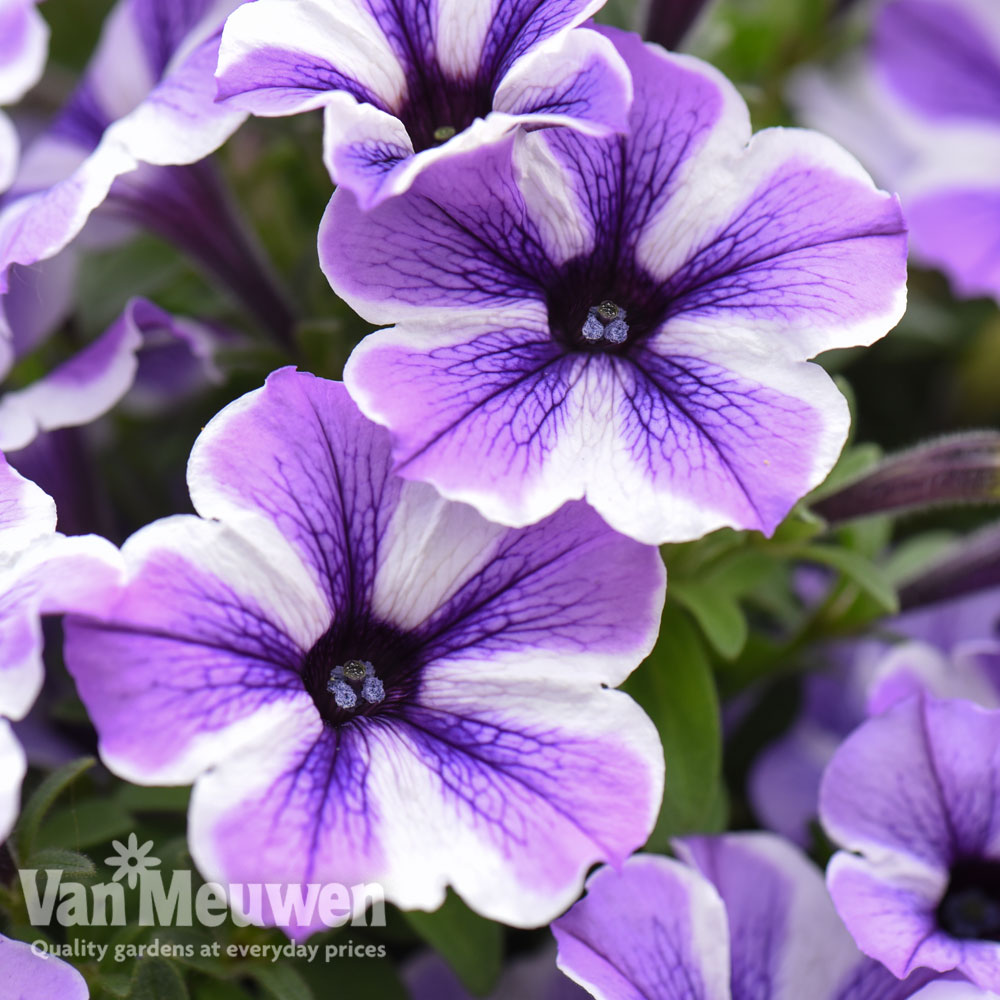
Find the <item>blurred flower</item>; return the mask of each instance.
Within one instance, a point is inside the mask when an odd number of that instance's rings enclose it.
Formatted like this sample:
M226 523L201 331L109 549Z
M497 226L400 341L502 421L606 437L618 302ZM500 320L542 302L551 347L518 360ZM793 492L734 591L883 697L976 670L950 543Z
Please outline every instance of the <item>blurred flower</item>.
M662 750L653 724L625 694L613 690L651 649L664 599L664 571L658 553L615 534L581 503L528 530L514 531L484 521L471 508L445 502L431 489L393 476L388 433L363 419L341 385L286 369L221 412L198 438L188 466L192 502L201 516L171 517L142 529L123 546L130 579L121 599L97 619L67 621L66 662L99 733L102 760L123 778L142 784L195 784L189 816L189 845L203 875L222 884L381 883L388 899L405 908L435 908L449 883L480 913L517 926L544 923L575 899L588 866L600 858L619 862L647 839L662 793ZM280 919L266 910L246 915L265 924ZM293 936L316 928L293 923L285 929Z
M52 259L82 232L89 219L87 238L92 244L119 241L135 224L149 229L189 254L234 291L260 323L280 338L288 338L291 318L269 272L237 214L229 193L206 158L236 130L246 116L240 110L216 104L214 74L222 23L239 0L120 0L106 21L101 40L79 87L52 127L29 147L0 217L0 294L9 291L12 267Z
M883 967L860 954L836 915L818 869L793 846L770 834L744 833L679 840L675 846L682 861L651 855L634 855L619 872L605 866L588 879L586 896L551 925L559 947L558 967L602 1000L646 997L658 1000L748 1000L894 1000L925 995L918 992L933 976L921 972L900 983Z
M0 934L0 997L20 1000L88 1000L90 994L83 976L71 965L58 958L37 951L28 943L8 938Z
M918 693L861 725L841 746L824 774L820 797L820 817L829 836L844 849L830 861L827 878L834 904L860 948L901 977L924 967L941 972L959 971L983 989L1000 990L1000 713L960 700L943 701Z
M430 482L449 498L471 503L492 520L513 525L529 524L582 496L616 529L648 543L692 539L725 525L771 532L797 500L826 476L843 445L849 421L846 403L823 369L805 360L828 348L871 343L898 321L905 301L905 236L899 209L838 146L818 134L771 129L752 137L746 106L729 82L703 62L642 44L636 36L606 29L632 70L636 90L627 136L596 140L566 129L538 130L429 168L408 192L365 214L348 191L335 193L320 232L321 263L335 290L371 322L400 322L365 339L349 360L344 381L366 415L391 429L400 475Z
M24 753L7 720L19 720L27 714L42 687L43 679L41 616L75 610L87 612L102 608L120 581L120 557L108 542L95 536L65 537L55 532L56 510L50 498L11 468L0 453L0 841L6 838L17 816L21 782L26 767Z
M886 187L901 193L916 260L944 270L958 295L1000 297L1000 103L1000 6L992 0L886 0L877 5L871 46L832 72L811 69L793 78L788 97L805 122L832 135L850 148Z
M168 358L179 364L192 383L198 381L198 372L209 370L213 335L203 326L192 321L175 318L144 299L135 299L130 302L121 316L105 333L68 360L24 388L0 392L0 450L11 452L24 448L41 432L89 423L110 410L134 385L143 352L156 352L163 372L147 373L144 383L160 377L170 379L173 367L161 364ZM22 352L26 354L37 346L29 328L22 326L9 345L11 355L4 365L3 344L0 339L0 385Z
M434 4L415 0L257 0L234 13L226 24L219 59L219 95L230 104L261 115L287 115L321 107L325 109L325 160L332 177L367 208L407 189L427 165L495 140L518 126L567 125L593 135L605 135L623 128L632 91L628 71L610 43L592 30L574 30L604 4L602 0L439 0Z
M48 26L36 9L37 0L0 0L0 106L16 103L41 77L47 56L49 33ZM16 172L19 144L17 134L10 120L0 110L0 195L11 185Z
M916 691L926 691L941 697L962 697L990 707L1000 707L1000 589L992 589L956 600L944 601L882 622L875 637L813 649L817 667L804 679L801 710L789 731L759 754L750 773L748 790L757 816L765 826L804 846L810 839L810 825L816 816L821 774L844 739L871 714L877 714Z

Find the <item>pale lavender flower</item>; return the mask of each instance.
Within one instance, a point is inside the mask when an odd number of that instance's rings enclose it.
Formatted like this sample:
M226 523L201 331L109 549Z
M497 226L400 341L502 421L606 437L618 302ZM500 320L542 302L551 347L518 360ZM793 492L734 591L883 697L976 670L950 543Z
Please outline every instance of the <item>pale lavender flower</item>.
M493 141L515 128L566 125L593 135L605 135L623 128L632 90L628 71L608 40L580 25L604 4L602 0L259 0L236 11L226 24L219 57L219 96L228 103L261 115L287 115L321 107L325 109L325 161L334 181L352 191L366 208L407 189L426 166Z
M36 9L37 0L0 0L0 106L15 104L35 84L42 74L47 56L49 32L47 24ZM19 145L18 137L13 125L4 113L0 110L0 195L10 186L16 173Z
M820 796L820 818L831 840L845 848L831 859L826 878L834 903L859 947L901 978L919 969L961 973L984 990L1000 990L1000 713L962 700L940 700L918 693L861 725L841 746L824 774Z
M16 311L6 358L0 338L0 451L13 452L25 448L42 432L89 423L110 410L134 385L142 357L157 357L159 364L179 353L186 362L183 370L194 383L198 372L211 372L211 353L215 342L211 332L200 323L172 316L144 299L132 300L117 320L103 334L65 362L25 387L4 389L3 381L17 360L33 351L50 331L39 333L39 326L21 310ZM18 283L29 272L18 272ZM48 305L41 303L44 314Z
M270 274L236 212L231 197L207 157L235 131L246 117L239 109L216 104L214 75L222 24L240 0L119 0L105 23L100 42L75 94L51 127L26 149L19 173L0 213L0 295L9 291L12 267L33 265L57 256L87 227L89 242L116 241L138 224L179 246L235 292L263 326L286 339L292 320Z
M899 192L903 200L916 261L943 269L958 295L1000 297L1000 166L1000 6L991 0L883 0L875 6L871 46L831 72L810 69L794 77L788 94L804 121L831 134L859 156L881 183Z
M90 994L83 976L74 967L60 959L37 951L29 943L8 938L0 934L0 996L7 1000L88 1000Z
M757 816L764 825L805 846L810 840L810 826L817 814L818 794L823 771L846 736L872 714L877 714L909 695L923 690L940 697L962 697L991 708L1000 706L1000 589L993 589L917 609L880 623L873 636L862 640L848 640L813 650L814 666L803 682L801 711L789 730L759 755L750 773L748 788Z
M56 512L52 500L32 483L13 470L0 453L0 841L6 838L17 816L21 782L26 768L25 755L8 721L21 719L27 714L43 685L41 615L75 611L88 612L103 609L120 582L121 564L118 553L108 542L95 536L64 537L55 532Z
M649 651L655 639L664 593L664 570L657 552L613 533L583 504L573 504L531 529L516 531L486 522L473 509L442 500L431 488L394 477L388 434L362 417L341 385L285 368L221 412L198 438L187 470L192 501L200 516L177 516L147 526L124 545L129 581L119 601L98 619L67 622L66 661L100 736L101 758L119 775L140 784L194 784L188 842L202 874L222 884L381 883L388 899L405 908L435 908L449 883L477 911L512 925L544 924L576 898L589 865L604 857L617 863L646 841L662 792L662 749L653 724L617 686ZM232 898L233 907L266 924L280 920L271 908ZM299 935L320 926L317 914L285 918L286 931Z
M605 866L588 879L586 896L551 926L559 947L558 967L600 1000L898 1000L913 996L931 1000L919 991L934 976L921 972L902 982L858 951L834 910L819 869L792 845L771 834L743 833L680 840L675 846L681 861L647 854L634 856L618 871Z
M771 532L799 497L824 479L843 445L849 420L845 401L824 371L806 359L825 349L873 342L899 320L905 299L905 236L899 209L839 147L818 134L778 129L752 136L745 102L719 73L700 61L642 44L636 36L606 29L632 71L635 89L628 134L599 140L568 129L539 130L432 165L407 192L365 214L349 191L335 193L320 232L321 263L335 290L371 322L400 324L365 339L348 362L344 381L366 415L391 429L399 474L431 483L450 499L471 503L490 519L517 526L535 522L571 499L584 498L616 529L651 544L693 538L725 525Z

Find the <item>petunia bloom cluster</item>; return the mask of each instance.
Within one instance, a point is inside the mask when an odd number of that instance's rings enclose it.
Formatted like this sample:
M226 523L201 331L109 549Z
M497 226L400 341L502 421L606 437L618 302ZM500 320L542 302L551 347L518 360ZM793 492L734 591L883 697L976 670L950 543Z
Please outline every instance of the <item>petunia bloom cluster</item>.
M997 864L991 805L977 798L968 836L919 854L916 835L886 844L905 859L885 866L880 816L856 815L842 790L874 726L897 725L903 711L969 715L985 735L977 750L954 754L960 798L992 747L994 716L982 708L929 701L924 674L888 670L874 708L831 761L819 800L823 823L847 851L832 863L829 889L797 847L768 833L679 839L675 858L639 854L656 826L672 765L653 719L620 687L655 649L667 592L661 543L692 541L723 527L770 536L837 463L850 429L848 402L816 356L876 342L898 322L906 303L906 227L899 202L829 137L793 128L752 133L747 105L734 85L708 64L591 21L602 0L118 0L79 88L30 145L0 210L0 372L13 386L0 400L0 447L14 454L48 430L93 422L127 393L148 350L148 377L178 404L192 365L212 355L216 329L134 297L106 334L24 389L20 371L67 316L84 247L116 245L137 226L160 236L201 265L284 350L294 337L293 311L238 215L211 157L249 117L323 112L322 204L337 184L318 229L319 283L379 329L355 343L340 382L287 365L204 417L187 464L188 513L128 523L120 553L101 539L56 536L53 503L0 459L0 575L0 717L21 719L41 687L41 616L64 612L64 659L111 773L137 785L192 786L186 839L200 875L227 888L233 914L304 940L328 921L240 893L239 886L378 885L401 910L436 910L450 888L478 915L522 929L552 925L563 973L595 996L758 1000L970 997L1000 984L990 972L994 881L982 901L966 883ZM1 834L14 824L25 756L3 721ZM888 897L904 928L886 943L871 917ZM539 988L579 992L544 959L537 967ZM368 897L355 897L337 918L360 920ZM895 878L923 877L919 906ZM183 352L180 380L157 347ZM902 960L915 928L931 935ZM917 803L950 815L952 802Z

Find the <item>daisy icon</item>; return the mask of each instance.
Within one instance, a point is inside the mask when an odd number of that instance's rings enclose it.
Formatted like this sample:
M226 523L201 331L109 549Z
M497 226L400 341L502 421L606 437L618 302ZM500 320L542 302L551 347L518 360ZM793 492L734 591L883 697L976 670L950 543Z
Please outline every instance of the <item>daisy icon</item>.
M152 840L146 842L140 847L135 833L131 833L126 845L115 839L112 843L116 854L104 860L114 870L113 880L117 882L126 877L130 889L135 889L137 878L160 865L160 859L148 855L153 846Z

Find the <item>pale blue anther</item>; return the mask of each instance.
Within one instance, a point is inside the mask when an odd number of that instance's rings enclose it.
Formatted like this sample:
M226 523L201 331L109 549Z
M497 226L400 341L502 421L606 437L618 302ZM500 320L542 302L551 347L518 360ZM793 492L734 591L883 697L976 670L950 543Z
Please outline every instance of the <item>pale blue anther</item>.
M601 340L604 335L605 329L603 324L597 317L596 310L591 309L582 329L583 336L586 340L595 342Z
M357 695L347 682L340 678L332 678L328 684L328 690L333 693L335 702L339 708L347 710L355 709L357 702Z
M614 344L619 344L624 343L627 338L629 328L626 322L622 319L618 318L609 323L604 330L604 336L607 341Z
M625 342L628 336L629 328L625 320L626 312L611 301L603 301L600 305L590 308L582 329L582 335L588 342L595 342L603 340L613 344L621 344Z
M358 694L353 684L361 683L360 697L373 706L384 700L385 692L383 683L376 675L373 664L368 661L348 660L346 664L333 667L326 689L334 695L334 700L339 708L349 710L357 708Z
M379 703L384 699L385 695L384 687L382 681L373 674L367 677L363 683L361 695L367 702L373 705Z

